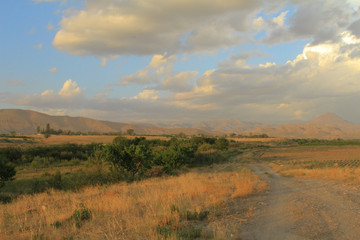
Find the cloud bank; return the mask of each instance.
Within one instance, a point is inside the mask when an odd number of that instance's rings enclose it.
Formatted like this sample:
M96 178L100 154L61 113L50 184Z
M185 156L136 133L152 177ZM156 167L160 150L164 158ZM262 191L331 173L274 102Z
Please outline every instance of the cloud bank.
M59 50L72 55L93 56L102 59L102 67L109 60L122 56L152 56L149 64L145 67L113 81L112 88L117 88L133 86L142 88L131 97L108 97L109 88L101 91L94 97L87 94L84 86L78 86L75 80L68 79L60 90L48 89L39 94L21 96L4 93L0 97L6 103L45 109L52 111L56 109L67 109L68 113L79 115L84 114L91 117L121 121L144 120L194 121L208 119L235 118L246 120L260 119L273 121L292 120L305 120L324 112L346 112L349 119L359 117L358 113L346 110L349 105L360 100L360 19L358 1L318 0L314 1L282 0L269 1L253 0L199 0L195 1L185 0L107 0L103 1L87 0L82 10L74 11L63 17L52 44ZM266 56L261 50L261 46L278 46L285 43L289 43L305 39L308 43L299 55L282 65L274 61L266 61L256 65L250 64L249 60ZM215 66L204 71L196 70L178 70L177 66L184 62L179 55L186 56L213 54L224 49L229 51L229 56ZM234 50L245 45L251 45L259 50L244 51Z

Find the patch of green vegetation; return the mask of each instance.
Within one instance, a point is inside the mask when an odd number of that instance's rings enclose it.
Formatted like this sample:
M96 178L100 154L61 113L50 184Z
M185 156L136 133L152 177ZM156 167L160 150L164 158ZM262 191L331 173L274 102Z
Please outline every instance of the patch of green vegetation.
M45 168L55 169L58 167L85 166L76 172L49 174L44 174L30 179L23 179L19 178L0 189L0 193L13 197L23 194L30 194L44 192L51 188L62 190L77 190L85 186L108 184L124 181L137 181L153 176L177 174L190 167L207 166L216 163L222 163L226 161L231 161L232 157L241 153L247 146L240 143L231 142L223 138L196 137L192 138L172 138L168 140L147 140L143 137L137 137L133 139L128 139L120 136L115 138L112 144L90 144L86 145L68 144L30 147L25 149L12 147L0 149L0 157L3 156L16 166L17 171L27 172L31 174L31 171L40 171Z
M76 209L70 218L72 223L78 228L79 228L83 225L84 221L89 220L91 219L92 214L91 210L87 208L83 205L82 206L81 204L80 209Z
M156 228L157 233L165 239L170 238L174 236L179 239L196 239L201 237L202 227L200 226L194 227L194 222L200 222L206 220L209 214L209 211L199 211L201 212L194 211L190 211L180 210L176 205L172 205L170 209L172 216L179 215L179 218L173 217L165 223L159 224Z

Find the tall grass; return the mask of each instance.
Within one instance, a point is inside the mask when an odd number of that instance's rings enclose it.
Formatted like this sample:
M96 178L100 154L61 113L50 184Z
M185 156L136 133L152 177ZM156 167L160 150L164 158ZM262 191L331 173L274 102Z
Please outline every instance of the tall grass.
M91 187L85 188L78 192L66 192L51 190L45 193L33 195L24 195L10 204L0 205L0 236L4 239L160 239L164 236L159 234L159 226L175 221L172 226L175 230L189 225L186 219L180 220L174 216L173 208L179 209L179 213L188 211L194 215L199 215L205 211L209 212L208 222L216 215L216 211L230 199L246 196L264 189L266 185L257 176L248 170L217 173L188 173L183 175L163 178L154 178L128 184L124 183L103 187ZM79 215L79 211L87 214L86 220L80 224L71 224L75 214Z

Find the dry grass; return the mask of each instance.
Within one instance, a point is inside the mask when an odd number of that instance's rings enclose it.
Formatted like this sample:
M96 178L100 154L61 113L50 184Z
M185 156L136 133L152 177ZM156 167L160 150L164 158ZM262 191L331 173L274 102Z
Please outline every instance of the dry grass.
M0 206L1 217L0 222L1 229L0 236L4 239L160 239L155 227L160 224L169 222L174 216L170 210L171 206L176 206L181 210L198 211L206 210L210 211L210 218L216 216L216 211L229 199L241 197L264 190L266 185L253 173L248 170L217 173L189 173L175 177L151 179L136 183L128 184L120 184L104 187L90 187L75 193L56 191L34 195L24 196L9 204ZM91 219L85 222L81 228L77 228L69 222L71 215L82 204L93 212ZM51 225L56 222L62 223L60 227L56 228Z
M360 183L360 170L359 168L353 169L355 168L335 168L317 169L313 169L297 168L299 169L294 169L282 170L281 173L283 176L300 177L316 178L321 179L328 180L332 180L344 182L351 184L359 185Z
M275 149L264 154L262 159L269 161L269 165L283 176L315 178L329 180L333 180L360 185L360 146L310 146L308 147L285 148Z

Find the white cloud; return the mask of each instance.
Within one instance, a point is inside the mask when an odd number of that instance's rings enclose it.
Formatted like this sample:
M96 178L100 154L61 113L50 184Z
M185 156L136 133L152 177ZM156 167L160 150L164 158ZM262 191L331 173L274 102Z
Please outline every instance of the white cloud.
M170 90L173 92L180 92L187 91L193 89L195 81L195 76L199 73L196 71L189 71L187 72L181 72L175 75L169 75L165 77L162 81L162 82L158 88L159 89L166 90Z
M283 12L278 16L273 18L272 21L281 27L285 25L284 24L285 18L288 12L289 11L285 11Z
M272 62L268 62L265 64L259 64L259 67L263 68L267 68L273 66L277 65L276 64L275 62L270 63Z
M136 84L141 85L155 83L158 81L157 77L153 74L148 72L150 71L147 70L139 70L134 74L125 76L120 79L116 85L127 85Z
M47 31L48 29L50 31L54 29L54 26L50 23L48 23L47 27Z
M76 55L89 55L101 57L116 55L127 55L131 54L144 55L162 54L166 52L172 54L178 52L198 52L207 51L230 45L237 45L242 38L238 35L249 28L248 22L252 22L251 17L260 5L261 1L235 0L222 1L216 0L201 0L195 1L185 0L181 1L155 0L148 0L145 5L141 0L125 1L102 1L88 0L85 9L73 13L68 17L64 17L60 24L61 28L57 33L53 42L54 46L60 50Z
M23 85L24 81L21 79L9 79L8 81L7 79L5 83L7 84L15 87Z
M80 87L78 87L77 83L72 81L71 79L68 79L64 84L61 90L59 91L59 95L63 97L70 98L82 95L82 91L81 91Z
M154 90L145 89L136 96L129 99L149 100L155 100L159 98L158 96L158 92Z
M32 46L36 49L41 50L43 46L42 43L40 43L37 45Z
M323 43L327 41L335 41L337 36L349 26L354 19L354 12L349 3L342 1L332 0L326 1L320 0L322 1L295 1L296 7L293 14L286 19L288 24L284 24L284 20L287 12L283 12L277 17L268 22L266 28L266 37L265 42L269 44L274 44L302 39L312 39L314 44Z
M47 71L50 73L57 73L58 71L59 70L55 67L50 69Z

